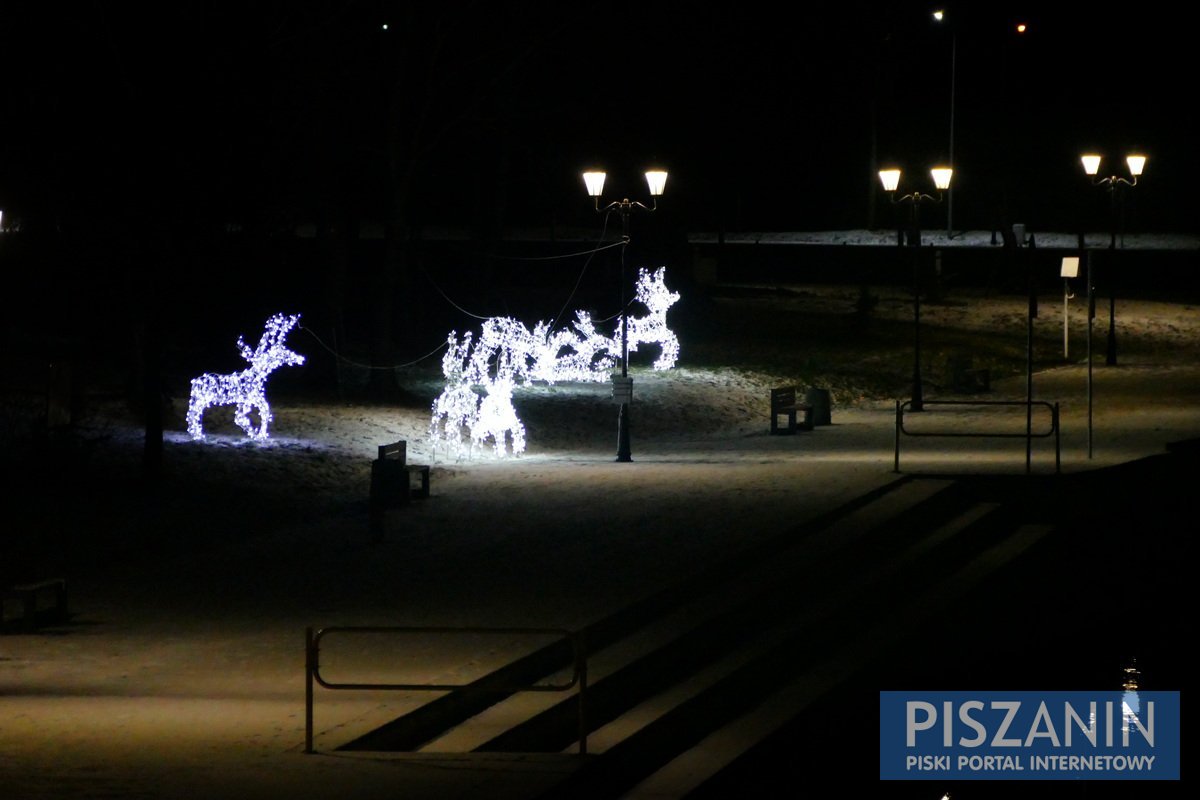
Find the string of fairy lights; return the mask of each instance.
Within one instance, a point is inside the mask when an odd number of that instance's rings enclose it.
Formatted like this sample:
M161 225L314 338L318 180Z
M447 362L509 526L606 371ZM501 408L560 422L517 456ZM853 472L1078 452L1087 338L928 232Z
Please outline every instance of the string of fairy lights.
M628 244L625 240L597 246L585 251L541 257L524 257L487 254L486 258L501 258L509 260L531 261L563 260L583 256L587 257L566 300L552 323L556 325L577 292L595 254L614 247L622 247ZM325 350L341 362L361 369L391 371L413 367L436 355L446 347L445 341L422 356L404 363L388 365L369 364L348 358L325 342L315 331L304 326L297 326L312 337ZM480 320L486 320L493 317L475 313L465 308L446 293L423 265L418 262L422 272L435 291L450 305L465 316ZM623 308L599 322L605 322L617 318L634 303L636 299L630 299ZM599 238L602 242L606 234L610 214L606 214Z

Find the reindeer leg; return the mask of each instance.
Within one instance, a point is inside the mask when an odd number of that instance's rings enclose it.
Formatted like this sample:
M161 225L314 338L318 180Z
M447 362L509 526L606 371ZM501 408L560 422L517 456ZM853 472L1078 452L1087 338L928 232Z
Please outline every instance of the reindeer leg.
M522 422L516 417L514 412L514 424L512 429L513 449L513 454L519 456L525 449L525 428Z
M260 425L258 433L253 437L260 440L268 438L268 427L272 417L270 407L264 396L256 405L260 418Z
M202 440L204 436L202 424L202 416L205 409L205 405L197 393L193 390L190 396L188 409L186 417L187 430L193 440Z
M246 403L238 403L235 412L235 422L244 432L248 436L255 438L252 424L249 418L250 404Z

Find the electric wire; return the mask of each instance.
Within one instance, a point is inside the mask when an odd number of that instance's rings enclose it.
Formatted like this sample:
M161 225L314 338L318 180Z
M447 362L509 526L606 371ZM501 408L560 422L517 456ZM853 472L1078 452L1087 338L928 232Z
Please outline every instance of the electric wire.
M556 326L577 292L595 254L617 246L626 247L629 241L623 240L575 253L544 257L510 257L493 255L487 257L526 261L545 261L587 256L573 287L566 300L550 326L552 331ZM370 365L347 358L329 346L312 329L300 325L299 328L306 331L323 348L340 361L361 368L373 370L392 370L406 368L418 364L435 355L449 345L447 340L425 355L407 363L385 366ZM465 315L480 320L486 320L491 318L468 311L445 293L425 268L423 264L419 264L421 271L436 291L454 308ZM617 318L633 303L632 299L613 315L597 321L602 323ZM605 214L599 241L603 241L611 214L611 210Z
M326 350L339 360L357 367L374 370L392 370L405 368L413 366L435 355L440 351L448 346L448 341L444 342L436 348L425 355L408 363L384 366L371 365L355 361L342 355L329 346L309 327L297 326L308 333Z

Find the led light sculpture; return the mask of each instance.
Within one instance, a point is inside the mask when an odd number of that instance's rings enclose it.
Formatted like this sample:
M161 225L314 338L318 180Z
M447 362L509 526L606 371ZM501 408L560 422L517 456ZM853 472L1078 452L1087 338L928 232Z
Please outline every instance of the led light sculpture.
M601 334L588 313L579 310L571 327L552 332L548 323L539 322L532 331L522 323L506 316L486 319L477 337L467 331L461 339L451 331L442 364L446 387L433 404L430 437L435 445L442 441L455 455L491 440L496 454L502 457L509 449L516 456L525 450L525 429L511 401L514 388L537 381L553 384L562 381L605 382L616 364L621 345L620 323L614 336ZM662 352L652 366L657 370L671 369L679 356L679 341L667 325L666 312L681 296L665 286L665 267L652 272L640 269L635 298L650 312L644 317L629 319L628 348L634 352L640 343L659 343ZM474 390L477 385L485 391L482 397Z
M276 314L266 321L264 333L256 348L251 349L240 335L237 341L239 352L250 365L248 369L233 374L220 374L206 373L192 380L189 404L186 418L188 431L194 440L204 439L202 420L203 412L212 406L236 405L235 422L251 439L260 440L267 438L267 432L272 416L265 392L265 384L270 373L280 366L303 364L306 358L284 347L284 339L299 320L299 315ZM249 417L251 410L257 410L260 424L255 428Z

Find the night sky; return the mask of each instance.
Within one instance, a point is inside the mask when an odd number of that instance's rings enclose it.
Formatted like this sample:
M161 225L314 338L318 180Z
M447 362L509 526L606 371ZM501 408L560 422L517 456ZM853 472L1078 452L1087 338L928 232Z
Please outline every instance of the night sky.
M793 4L788 11L755 2L726 7L661 2L557 3L439 3L427 7L366 1L333 3L169 3L148 12L131 4L6 3L0 45L5 88L0 133L0 199L8 219L59 231L149 224L283 227L324 214L352 214L379 220L399 212L413 224L494 225L592 224L577 173L591 163L609 168L611 193L644 194L640 171L653 162L671 169L669 218L686 230L825 229L889 224L871 198L876 163L893 162L915 177L948 155L952 24L956 26L955 97L956 227L986 228L1016 220L1044 230L1080 225L1095 202L1077 163L1080 150L1094 147L1117 156L1140 147L1151 159L1138 197L1137 220L1146 229L1195 229L1189 192L1199 176L1188 107L1195 73L1180 14L1158 10L1153 18L1131 19L1091 6L1088 20L997 3L969 3L939 28L924 3Z

